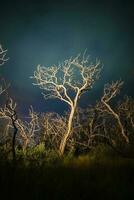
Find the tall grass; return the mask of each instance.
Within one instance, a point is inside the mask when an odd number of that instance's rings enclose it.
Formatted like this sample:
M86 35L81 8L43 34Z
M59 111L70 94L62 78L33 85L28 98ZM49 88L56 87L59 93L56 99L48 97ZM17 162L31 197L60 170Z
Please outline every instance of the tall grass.
M34 149L29 149L29 152L21 153L23 152L17 152L18 157L14 164L11 159L1 159L0 166L0 199L30 199L34 200L47 199L69 200L80 199L96 199L94 198L103 199L134 199L134 192L133 188L134 184L134 159L123 158L115 153L109 147L102 145L104 146L99 146L87 154L83 155L80 155L76 157L72 154L68 154L61 158L58 156L56 152L47 152L41 147Z

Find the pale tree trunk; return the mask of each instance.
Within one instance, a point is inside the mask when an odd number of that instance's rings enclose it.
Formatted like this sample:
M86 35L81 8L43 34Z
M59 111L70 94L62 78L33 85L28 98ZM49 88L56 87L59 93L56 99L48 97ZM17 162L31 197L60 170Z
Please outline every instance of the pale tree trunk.
M121 132L122 137L123 137L127 144L128 142L129 144L129 139L124 130L124 128L121 122L119 115L111 108L109 104L102 100L102 102L110 112L117 121L118 124Z
M75 97L74 101L71 106L71 110L68 121L67 130L67 131L64 135L62 139L60 144L59 151L60 155L63 155L64 153L68 138L70 137L71 133L72 126L73 122L74 115L76 110L77 103L81 92L79 89Z
M77 108L73 106L72 105L71 110L68 121L67 130L67 131L64 135L61 141L59 149L60 155L63 155L65 150L66 144L68 139L71 134L72 125L73 121L74 114L75 112L75 108Z

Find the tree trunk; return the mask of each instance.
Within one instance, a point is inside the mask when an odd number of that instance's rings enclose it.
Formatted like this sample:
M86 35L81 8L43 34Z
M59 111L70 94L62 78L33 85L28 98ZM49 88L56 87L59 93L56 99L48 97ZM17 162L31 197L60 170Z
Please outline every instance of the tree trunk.
M105 106L110 112L117 121L118 124L121 132L122 137L123 137L127 144L128 142L129 144L129 139L124 130L124 128L121 122L119 115L111 108L109 104L102 100L102 102Z
M18 131L17 127L16 126L14 121L12 119L13 128L14 126L14 131L12 141L12 148L13 160L15 161L16 160L16 156L15 145L16 139L16 135Z
M71 109L70 115L68 120L67 131L63 137L60 144L59 151L60 155L63 155L64 153L67 141L71 133L72 124L75 111L76 106L72 106Z

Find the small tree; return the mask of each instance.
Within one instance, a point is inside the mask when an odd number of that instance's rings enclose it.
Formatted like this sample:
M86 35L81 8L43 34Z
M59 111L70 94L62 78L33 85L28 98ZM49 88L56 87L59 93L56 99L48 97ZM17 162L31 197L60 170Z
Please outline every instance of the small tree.
M97 61L93 64L94 63L89 63L89 57L85 57L85 53L83 56L78 55L77 57L66 60L61 64L57 66L46 67L38 65L33 77L36 81L37 82L33 85L37 85L47 93L43 93L43 94L46 99L53 98L57 98L66 103L70 108L70 112L67 127L67 129L62 138L60 144L59 149L60 155L64 154L66 144L72 132L71 131L72 127L73 119L78 102L82 94L92 88L93 84L95 81L99 76L101 68L100 67L100 61L96 60Z

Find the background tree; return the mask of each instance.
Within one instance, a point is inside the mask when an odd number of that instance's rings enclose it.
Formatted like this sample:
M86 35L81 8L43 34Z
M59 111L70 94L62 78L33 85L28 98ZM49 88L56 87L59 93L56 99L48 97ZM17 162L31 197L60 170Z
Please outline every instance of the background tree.
M104 93L101 99L101 103L102 103L107 112L111 114L117 122L120 129L120 133L122 137L126 143L129 143L129 138L125 132L125 130L121 121L119 114L115 111L114 110L110 105L110 100L116 96L120 91L120 89L123 84L123 82L121 81L115 81L117 82L113 82L110 84L106 84L104 88Z
M60 116L60 115L56 113L51 113L51 112L49 113L42 113L40 117L41 136L41 142L45 143L45 149L48 150L52 149L56 151L57 153L60 143L61 139L66 130L66 117Z
M8 49L4 50L1 44L0 45L0 66L4 65L5 63L8 59L7 57L6 59L7 50Z
M5 108L0 108L0 118L3 118L8 119L8 123L6 129L6 136L9 130L9 128L13 128L12 144L12 148L13 160L15 160L16 156L15 148L16 140L16 135L18 131L17 124L16 126L17 117L16 106L17 104L13 102L13 99L9 98L6 103L4 107Z
M29 110L29 116L25 119L27 120L23 120L19 118L16 122L16 123L18 130L18 134L19 132L18 137L19 143L21 143L23 150L24 151L26 150L28 146L34 146L37 142L38 133L40 129L39 124L39 119L38 114L34 111L32 105Z
M15 144L16 142L16 146L21 146L24 151L25 151L28 146L32 146L31 147L37 144L38 143L37 141L38 133L40 129L38 119L38 114L34 111L32 106L30 107L29 112L29 116L22 120L22 118L18 118L17 114L16 109L17 104L12 100L14 99L9 98L9 99L3 108L1 106L0 109L0 119L3 119L4 124L5 128L1 139L3 138L3 140L7 138L7 139L10 138L10 132L12 133L13 131L12 142L13 155L16 155L14 154L15 150Z
M4 65L5 63L8 59L7 57L6 59L7 52L7 48L5 51L3 48L1 44L0 45L0 66ZM0 88L0 95L6 91L9 86L10 85L7 85L3 77L0 77L0 83L1 81Z
M70 112L68 120L67 129L62 138L60 143L59 150L59 151L61 155L64 153L67 142L71 134L73 119L78 102L82 94L92 88L93 84L94 84L95 80L99 78L100 71L101 69L100 65L100 61L96 60L96 62L94 63L89 63L89 56L85 57L85 53L83 56L79 55L77 57L66 60L61 64L57 66L46 67L38 65L33 77L36 81L37 82L33 84L38 86L45 91L47 92L43 94L46 99L53 98L57 98L66 103L67 103L70 108Z
M117 110L124 126L125 131L129 138L129 142L134 144L134 101L132 97L125 96L123 100L119 101L119 102L117 106Z

